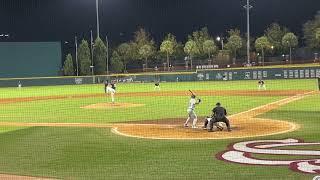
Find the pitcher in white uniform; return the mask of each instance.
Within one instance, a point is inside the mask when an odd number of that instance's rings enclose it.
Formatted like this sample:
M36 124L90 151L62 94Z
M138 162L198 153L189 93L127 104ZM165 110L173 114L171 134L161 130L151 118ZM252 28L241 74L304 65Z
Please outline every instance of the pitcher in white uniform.
M112 104L113 103L115 103L115 98L114 98L116 91L116 87L115 83L111 83L109 84L107 80L105 83L105 92L106 94L110 93L111 97Z

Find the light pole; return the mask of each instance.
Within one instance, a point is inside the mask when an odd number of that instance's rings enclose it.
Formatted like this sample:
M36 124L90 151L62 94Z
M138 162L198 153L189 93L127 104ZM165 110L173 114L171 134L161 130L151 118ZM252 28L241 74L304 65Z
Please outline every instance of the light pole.
M247 10L247 63L250 64L250 9L254 7L250 5L250 0L247 0L247 4L243 7Z
M94 46L93 39L93 32L91 29L90 34L91 38L90 39L91 53L91 63L92 69L94 65L92 64L94 64L93 61L94 61L93 58L94 58L93 53L93 44Z
M96 16L97 30L97 37L100 37L100 30L99 15L99 0L96 0Z
M78 47L77 36L75 36L75 53L76 67L76 75L79 76L79 71L78 56Z
M94 49L93 35L93 31L92 30L90 31L91 37L91 66L90 67L92 72L93 84L95 83L94 72L94 55L93 54L94 52L93 47Z
M109 75L109 44L108 37L106 34L106 41L107 55L106 62L107 60L106 64L107 70L107 75Z
M74 43L75 47L74 45L75 49L75 53L76 67L76 75L79 76L79 71L78 56L78 49L77 36L75 36L75 43L74 41L75 45ZM65 45L69 45L70 44L69 41L65 41L64 43ZM73 46L72 47L73 49Z
M95 83L94 70L94 66L92 65L91 64L90 68L92 72L93 84Z
M219 36L215 39L219 42L221 41L222 49L223 51L224 49L224 38Z

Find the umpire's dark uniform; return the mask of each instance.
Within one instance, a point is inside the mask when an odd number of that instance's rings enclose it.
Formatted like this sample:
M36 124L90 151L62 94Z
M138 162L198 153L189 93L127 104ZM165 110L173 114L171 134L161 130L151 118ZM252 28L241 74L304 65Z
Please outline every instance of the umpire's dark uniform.
M215 108L212 110L213 114L212 115L212 119L209 124L210 128L209 131L212 131L213 127L214 124L218 122L224 122L226 124L228 131L231 131L230 124L230 123L226 116L227 114L227 112L225 108L221 107L221 104L219 103L217 103Z

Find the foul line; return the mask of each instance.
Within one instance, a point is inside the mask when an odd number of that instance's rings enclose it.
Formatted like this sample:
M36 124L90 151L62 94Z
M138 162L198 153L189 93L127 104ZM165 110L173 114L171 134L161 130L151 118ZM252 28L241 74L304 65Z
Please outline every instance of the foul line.
M287 133L292 132L300 128L300 125L293 123L285 121L275 120L270 120L273 121L284 122L288 123L291 127L290 129L284 131L280 131L275 133L264 134L260 135L248 135L239 137L235 136L231 137L233 136L223 138L221 137L214 137L208 138L210 137L204 138L180 138L178 137L174 138L156 137L148 137L131 135L123 133L118 130L118 127L114 128L111 129L111 132L117 135L118 135L131 138L143 139L160 140L210 140L229 139L238 139L247 138L258 137L269 136L274 135Z
M287 123L292 127L288 130L268 134L260 135L236 137L220 138L216 137L210 138L164 138L136 136L123 133L118 130L118 126L154 126L157 124L135 124L115 123L111 124L85 123L29 123L9 122L0 122L0 126L6 126L29 127L75 127L98 128L111 128L111 132L118 135L134 138L148 139L165 140L199 140L222 139L245 138L252 137L256 137L267 136L286 133L294 131L300 128L300 126L296 124L287 121L275 120L270 119L270 121L275 121ZM264 105L236 114L229 116L231 118L262 109L269 106L273 105L277 106L277 108L284 105L295 101L300 100L310 95L318 93L314 91L310 91L302 94L300 94L283 99ZM177 125L156 125L162 127L173 128L177 127ZM260 114L267 113L264 112ZM269 109L272 110L274 109ZM256 116L252 117L253 118ZM258 119L260 118L255 118Z
M275 133L264 134L260 135L250 135L238 137L232 137L222 138L218 137L206 138L183 138L175 137L177 138L148 137L131 135L120 132L117 127L112 128L111 131L112 133L123 136L133 138L143 139L164 140L207 140L228 139L236 139L254 137L259 137L268 136L287 133L292 132L300 128L300 125L291 122L279 120L276 120L270 119L270 122L282 122L287 123L292 127L289 129L284 131L280 131ZM279 107L304 98L308 96L312 95L316 93L315 91L311 91L303 94L299 94L294 96L283 99L264 105L236 114L229 116L230 118L238 116L255 111L255 110L259 110L272 105L277 105L279 109ZM276 109L275 107L274 109L270 109L269 111ZM262 114L266 113L265 111L264 113L260 113ZM260 118L255 118L258 119L262 119ZM255 117L250 117L252 118L256 117L254 116ZM154 125L156 124L151 124Z

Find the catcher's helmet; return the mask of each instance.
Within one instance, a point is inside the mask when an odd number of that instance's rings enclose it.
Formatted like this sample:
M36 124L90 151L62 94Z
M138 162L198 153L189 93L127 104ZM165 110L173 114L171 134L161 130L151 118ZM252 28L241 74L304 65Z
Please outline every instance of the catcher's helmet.
M219 102L215 104L217 105L215 106L221 106L221 103Z

